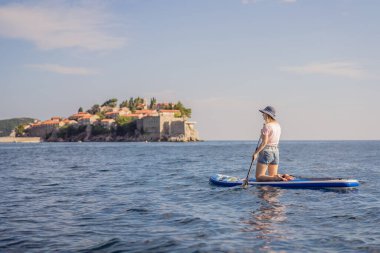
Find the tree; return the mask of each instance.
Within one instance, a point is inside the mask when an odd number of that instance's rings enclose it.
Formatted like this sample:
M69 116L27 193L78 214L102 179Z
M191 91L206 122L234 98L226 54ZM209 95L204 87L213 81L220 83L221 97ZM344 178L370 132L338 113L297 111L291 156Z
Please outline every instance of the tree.
M58 132L57 135L59 138L70 138L78 135L86 131L86 126L83 125L83 126L70 125L66 126L68 125L61 127Z
M117 116L116 120L115 121L118 126L122 126L126 124L128 124L133 121L133 118L132 117L122 116Z
M96 104L92 106L91 109L90 108L87 112L91 114L96 114L100 112L101 110L100 105L98 104Z
M177 104L174 105L174 109L179 110L181 114L182 117L186 117L190 118L191 116L191 112L192 112L190 108L188 108L184 107L182 103L179 101L178 100Z
M83 112L83 108L81 106L78 110L78 114L80 112Z
M128 100L126 100L122 102L119 106L120 108L125 107L129 107L129 103Z
M22 124L20 125L15 128L16 136L23 136L25 132L25 126L26 125Z
M128 104L128 108L129 108L131 112L135 112L136 110L136 106L134 102L134 98L132 96L129 100Z
M101 111L95 114L100 117L99 118L98 120L102 120L106 118L105 113L104 111Z
M0 120L0 137L7 136L9 136L14 129L18 126L23 124L24 125L34 122L35 119L27 118L14 118L12 119Z
M138 109L141 109L145 103L144 99L139 97L138 97L136 98L135 98L133 102L135 107Z
M156 109L157 101L155 97L154 97L150 99L150 102L149 109Z
M117 101L119 101L115 98L113 98L108 100L102 104L102 108L104 106L108 106L113 108L117 106Z
M111 130L100 125L96 125L92 126L91 130L91 134L94 136L101 135L110 134L111 132Z
M137 127L136 122L135 120L132 121L123 125L117 125L116 130L116 135L121 136L129 135L132 136L135 134L135 131Z

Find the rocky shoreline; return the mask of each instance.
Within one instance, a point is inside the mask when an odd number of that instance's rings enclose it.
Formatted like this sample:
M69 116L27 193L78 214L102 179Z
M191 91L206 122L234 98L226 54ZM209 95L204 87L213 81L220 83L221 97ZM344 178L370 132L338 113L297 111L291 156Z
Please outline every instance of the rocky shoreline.
M87 126L85 131L79 134L67 137L59 137L59 131L54 131L48 138L41 140L44 142L193 142L202 141L194 137L187 137L183 135L175 136L176 137L170 136L166 136L164 135L159 138L146 135L137 132L133 135L128 134L121 136L115 133L92 135L92 126Z

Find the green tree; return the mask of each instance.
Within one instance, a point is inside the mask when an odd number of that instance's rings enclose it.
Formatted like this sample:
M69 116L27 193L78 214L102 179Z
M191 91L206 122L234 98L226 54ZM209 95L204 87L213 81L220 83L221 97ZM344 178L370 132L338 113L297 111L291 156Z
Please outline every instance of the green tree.
M122 126L128 124L133 121L133 118L132 117L122 116L117 116L116 120L115 121L118 126Z
M192 112L190 108L183 107L185 106L179 101L178 100L177 104L175 104L173 108L180 111L182 117L186 117L190 118L191 116L191 112Z
M58 132L57 135L59 138L69 138L80 134L86 131L86 126L68 125L65 126L61 127Z
M0 120L0 137L5 136L9 136L14 129L21 124L26 125L33 122L34 120L35 119L27 118L12 118L14 119L10 119Z
M101 110L100 105L98 104L96 104L92 106L91 109L90 108L87 112L91 114L96 114L100 112Z
M25 132L25 126L26 125L22 124L20 125L15 128L16 136L23 136Z
M135 107L138 108L143 104L145 103L143 102L145 102L143 98L138 97L136 98L135 98L133 102Z
M57 137L60 138L64 139L65 138L67 137L68 129L69 126L68 125L64 125L66 126L61 126L63 127L59 128L58 134L57 132Z
M136 106L134 101L135 101L133 97L132 96L129 100L128 105L128 107L130 110L131 111L134 113L136 110Z
M133 117L123 116L118 116L115 121L116 121L116 135L121 136L130 135L134 135L136 127L136 121Z
M157 101L155 97L154 97L150 99L150 102L149 109L156 109Z
M111 132L111 130L107 128L100 125L95 125L93 126L92 126L91 130L91 134L94 136L108 134L112 133Z
M101 111L95 114L98 116L99 116L99 120L102 120L106 118L105 113L104 111Z
M117 106L117 101L119 101L115 98L111 98L113 99L110 99L103 103L102 106L108 106L113 108Z
M132 136L135 134L136 127L137 128L136 122L135 120L128 123L127 123L123 125L117 125L116 130L116 135L121 136L129 135Z
M123 101L119 106L120 108L125 107L129 107L129 101L127 100Z
M83 108L81 106L78 110L78 114L80 112L83 112Z

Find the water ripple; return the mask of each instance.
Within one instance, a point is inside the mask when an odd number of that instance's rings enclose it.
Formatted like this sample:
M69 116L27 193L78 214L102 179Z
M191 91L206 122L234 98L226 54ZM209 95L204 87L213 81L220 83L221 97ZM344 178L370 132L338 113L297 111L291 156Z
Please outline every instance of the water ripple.
M380 183L375 179L380 178L380 173L375 165L380 165L380 142L284 142L281 147L282 157L280 170L297 175L320 177L356 177L362 182L359 190L340 191L324 190L291 190L268 187L224 188L209 185L208 177L216 172L245 177L249 164L250 154L256 143L251 142L203 142L199 143L58 143L0 145L0 248L0 252L204 252L291 252L295 249L300 252L314 251L319 252L380 252L379 211ZM369 147L364 157L357 157L357 150Z

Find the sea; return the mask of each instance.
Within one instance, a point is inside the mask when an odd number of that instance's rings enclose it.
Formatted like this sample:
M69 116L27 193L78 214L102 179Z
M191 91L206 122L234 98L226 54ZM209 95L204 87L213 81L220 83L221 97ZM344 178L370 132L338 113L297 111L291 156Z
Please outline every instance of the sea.
M247 190L240 187L224 188L209 184L209 176L219 173L241 177L245 177L249 168L252 153L256 146L256 141L206 141L191 143L169 143L165 142L147 143L23 143L0 144L0 252L230 252L380 252L380 141L282 141L280 147L280 172L300 177L330 177L359 179L361 186L353 190L305 189L286 189L250 186Z

